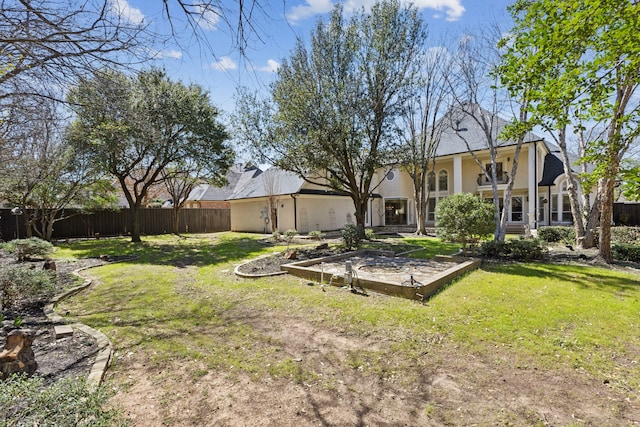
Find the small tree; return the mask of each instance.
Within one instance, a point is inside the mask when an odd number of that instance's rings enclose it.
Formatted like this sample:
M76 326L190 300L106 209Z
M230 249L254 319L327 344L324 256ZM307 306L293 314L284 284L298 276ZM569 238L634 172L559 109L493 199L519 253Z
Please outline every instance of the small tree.
M436 207L436 233L442 239L460 243L462 244L463 255L467 254L467 243L473 249L481 239L493 234L496 226L494 219L495 211L495 206L491 203L486 202L475 195L467 193L458 193L450 196L442 200Z

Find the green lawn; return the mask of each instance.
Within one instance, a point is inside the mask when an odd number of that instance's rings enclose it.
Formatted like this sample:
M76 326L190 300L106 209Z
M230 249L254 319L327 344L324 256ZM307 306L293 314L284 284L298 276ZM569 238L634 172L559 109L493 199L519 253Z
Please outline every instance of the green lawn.
M640 370L637 365L640 349L640 276L636 273L573 265L531 264L492 264L469 274L447 287L424 304L392 297L356 297L337 289L321 290L293 277L283 276L253 280L239 279L232 270L240 261L284 249L260 244L256 236L230 233L180 238L172 236L145 237L145 244L134 245L121 238L85 241L57 247L56 256L62 258L96 256L100 254L137 255L140 259L99 267L90 271L101 283L63 303L58 310L106 333L121 352L136 349L152 355L157 364L176 359L197 360L202 374L215 369L232 367L256 378L267 376L305 381L321 381L313 369L301 366L282 354L279 343L254 328L242 316L299 318L323 328L338 328L356 336L377 336L390 342L388 349L350 354L354 366L366 365L371 372L384 377L391 368L380 362L381 352L401 353L403 362L392 370L407 373L424 364L422 356L433 349L433 343L443 341L467 354L499 362L506 357L522 368L553 370L578 370L596 378L604 378L614 388L637 400L640 387ZM425 248L411 256L431 256L436 253L453 253L457 247L431 239L410 238L401 243Z

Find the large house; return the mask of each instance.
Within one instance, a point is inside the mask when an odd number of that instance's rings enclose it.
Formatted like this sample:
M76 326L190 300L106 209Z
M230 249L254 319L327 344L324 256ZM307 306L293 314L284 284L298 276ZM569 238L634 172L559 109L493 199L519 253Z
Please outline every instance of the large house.
M271 168L260 174L254 174L237 186L229 198L231 209L231 228L235 231L270 232L272 216L278 230L294 229L301 233L317 230L326 231L339 229L355 221L353 203L348 195L309 183L294 174L275 168ZM534 229L544 225L569 224L572 220L562 162L556 154L557 148L534 134L528 134L521 148L507 222L508 228L524 230L524 224ZM455 193L472 193L488 199L492 198L492 186L473 156L482 162L484 167L489 167L490 159L481 130L470 117L457 121L457 128L444 131L440 140L433 169L429 177L430 196L428 206L427 227L433 226L435 208L439 200ZM373 182L378 183L369 202L365 226L416 226L416 214L412 183L408 174L400 168L389 171L381 171ZM497 183L499 194L503 194L514 159L515 143L511 141L500 141L497 152ZM496 133L508 122L497 118ZM270 215L270 206L275 206L274 215Z

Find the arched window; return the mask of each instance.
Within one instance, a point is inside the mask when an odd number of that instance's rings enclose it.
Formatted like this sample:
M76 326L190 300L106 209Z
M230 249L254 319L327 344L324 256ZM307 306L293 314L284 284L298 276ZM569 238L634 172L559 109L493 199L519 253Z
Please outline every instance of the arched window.
M442 192L443 191L448 191L448 172L445 170L440 170L438 174L438 191Z

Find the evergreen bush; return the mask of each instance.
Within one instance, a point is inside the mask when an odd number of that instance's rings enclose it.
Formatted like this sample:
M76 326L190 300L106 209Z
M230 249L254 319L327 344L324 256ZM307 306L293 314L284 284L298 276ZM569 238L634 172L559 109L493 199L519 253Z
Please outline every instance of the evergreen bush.
M561 226L548 226L546 227L542 227L538 229L538 238L547 242L552 243L562 242L563 243L574 244L576 240L575 230L573 227Z
M27 305L50 297L54 287L54 281L52 275L49 271L32 269L20 266L22 267L0 267L0 307L3 311L8 308L12 309L17 308L21 305Z
M616 243L611 246L612 254L613 258L618 260L636 262L640 262L640 245L636 244L620 243Z
M17 260L21 262L33 258L33 257L44 258L54 250L53 246L50 242L34 237L24 239L19 239L13 240L3 245L5 249L11 253L15 254Z
M342 239L345 246L347 250L351 250L360 246L361 242L361 238L359 234L357 226L354 224L347 224L341 231Z

